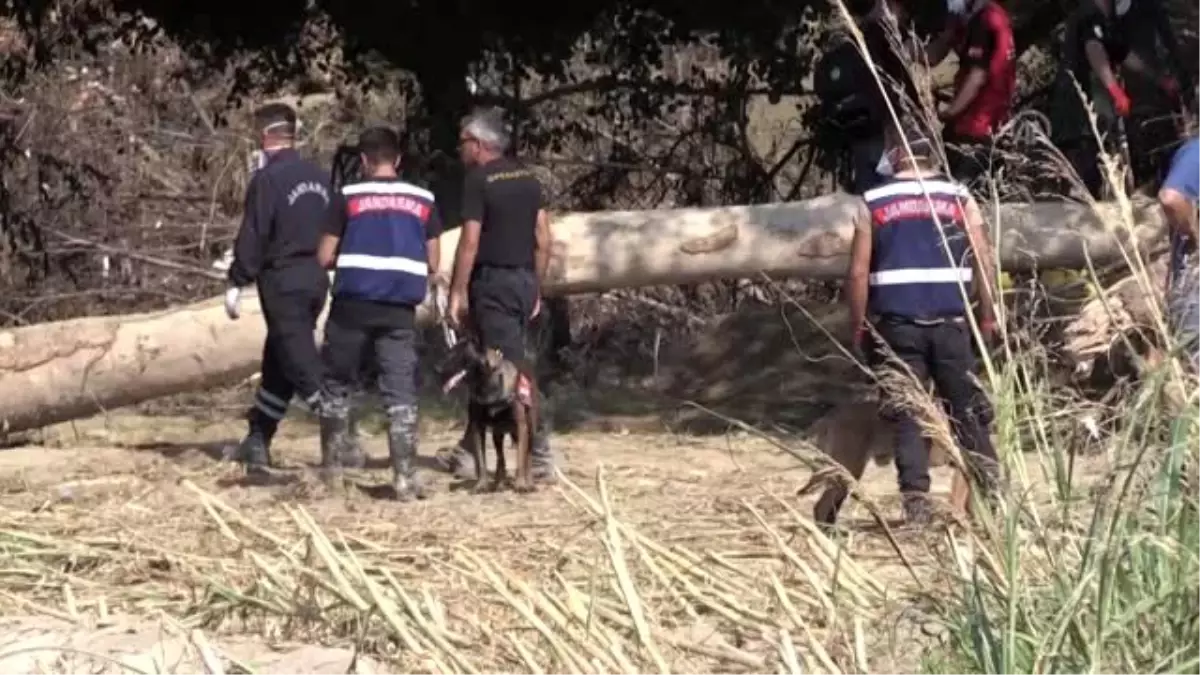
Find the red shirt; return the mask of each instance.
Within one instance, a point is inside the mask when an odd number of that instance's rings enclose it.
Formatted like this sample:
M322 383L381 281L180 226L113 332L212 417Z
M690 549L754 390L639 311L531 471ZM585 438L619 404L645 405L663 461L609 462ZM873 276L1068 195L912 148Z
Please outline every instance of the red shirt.
M987 78L979 92L963 113L951 122L952 130L957 136L980 139L989 137L1010 118L1016 86L1016 66L1014 41L1010 17L1004 8L994 1L990 1L970 18L956 49L960 63L955 83L956 91L960 89L969 71L977 67L986 70Z

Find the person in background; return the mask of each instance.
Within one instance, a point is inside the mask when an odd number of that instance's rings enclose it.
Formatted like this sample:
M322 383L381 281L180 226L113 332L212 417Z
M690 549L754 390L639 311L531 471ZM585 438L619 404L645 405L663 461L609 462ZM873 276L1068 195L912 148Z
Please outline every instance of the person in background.
M359 180L345 184L336 196L320 244L318 259L324 267L336 269L332 303L325 329L326 404L321 415L321 466L327 483L335 485L344 466L362 464L349 425L351 397L359 391L365 363L373 363L378 370L378 388L388 416L388 445L395 497L402 502L426 496L416 473L418 406L416 386L416 307L427 298L430 277L439 268L442 225L432 192L399 179L400 142L396 132L380 126L363 131L358 142L364 176Z
M1193 122L1191 134L1173 155L1168 174L1159 191L1158 198L1169 228L1170 248L1167 290L1167 307L1170 324L1177 337L1179 347L1185 351L1193 371L1200 369L1200 270L1197 261L1197 243L1200 239L1197 228L1197 205L1200 198L1200 148Z
M311 410L320 413L322 377L314 332L328 289L328 278L316 258L320 230L330 207L328 176L317 164L301 157L294 147L297 124L296 111L283 103L263 105L253 116L265 164L253 174L247 187L243 220L235 240L234 257L229 269L225 308L231 320L239 318L241 288L256 283L267 330L261 366L262 378L249 414L249 431L237 450L237 458L245 464L248 477L257 480L270 480L270 445L294 395L298 395Z
M531 168L507 154L511 139L499 110L485 110L469 114L460 130L460 155L468 169L462 197L462 227L453 269L448 314L451 323L462 328L468 321L484 348L494 348L526 372L533 372L527 347L529 324L541 311L541 290L548 266L551 240L542 185ZM553 477L553 464L549 440L548 414L541 414L532 438L533 479L545 481ZM473 459L464 451L461 442L448 463L460 477L474 477Z
M1144 0L1136 5L1132 0L1086 0L1068 27L1063 69L1058 84L1059 107L1063 109L1054 125L1055 141L1093 198L1099 198L1104 194L1105 184L1099 161L1100 145L1084 112L1074 82L1078 84L1097 115L1097 128L1103 138L1105 151L1112 153L1118 140L1118 121L1130 117L1134 102L1118 78L1118 67L1122 66L1129 72L1154 80L1171 101L1178 100L1180 87L1177 80L1153 66L1152 54L1142 54L1133 48L1133 37L1141 32L1141 24L1152 22L1173 52L1177 51L1168 25L1147 14L1156 8Z
M945 126L943 133L950 173L956 180L970 184L989 172L992 138L1010 118L1016 90L1015 46L1010 15L996 0L947 0L948 20L946 27L929 45L927 55L931 67L937 66L953 48L958 56L958 70L955 77L953 99L938 113Z
M852 173L850 191L859 195L884 179L878 170L884 147L884 129L892 120L888 102L899 117L911 116L920 104L915 83L908 69L906 57L900 52L909 23L908 14L901 0L874 0L859 21L864 43L875 68L869 66L853 39L839 43L824 54L816 69L814 87L821 102L821 119L826 145L849 148ZM872 72L879 72L883 89Z
M933 145L923 133L911 127L902 130L893 128L888 131L888 159L896 171L889 180L865 193L855 222L850 267L843 293L849 306L854 350L866 349L868 363L879 376L889 373L915 377L919 387L931 378L936 395L945 401L956 440L962 445L970 470L985 495L995 492L999 471L989 433L992 405L973 379L977 360L973 351L973 335L967 320L971 284L978 302L979 329L986 343L994 331L991 254L980 210L966 187L935 170ZM928 500L930 485L928 454L918 420L895 397L898 393L885 387L882 395L886 411L896 421L895 456L906 521L917 526L928 523L931 515ZM869 328L878 336L867 343Z

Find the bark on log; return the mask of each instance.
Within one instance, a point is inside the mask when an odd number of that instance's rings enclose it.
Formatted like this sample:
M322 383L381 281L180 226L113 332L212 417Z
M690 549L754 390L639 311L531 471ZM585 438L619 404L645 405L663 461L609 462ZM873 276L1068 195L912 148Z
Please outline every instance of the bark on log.
M79 319L0 331L0 435L73 419L167 395L234 383L252 374L258 367L265 330L256 298L248 292L240 321L229 322L218 298L159 313ZM564 214L555 219L553 252L546 294L555 295L766 274L773 277L835 278L844 273L856 199L843 194L801 202L737 207ZM1109 263L1120 258L1120 244L1129 240L1129 230L1110 227L1121 220L1115 205L1089 207L1062 203L1003 206L999 242L1003 269L1020 270L1033 266L1080 267L1088 256ZM1156 208L1136 207L1136 237L1144 244L1161 235L1163 226ZM448 274L458 237L457 230L443 235L443 271Z

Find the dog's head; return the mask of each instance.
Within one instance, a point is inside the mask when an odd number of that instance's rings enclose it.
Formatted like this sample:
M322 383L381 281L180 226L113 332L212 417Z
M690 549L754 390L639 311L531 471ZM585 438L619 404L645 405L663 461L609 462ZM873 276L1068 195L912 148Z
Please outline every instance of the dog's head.
M512 400L518 379L518 369L496 349L481 349L474 339L463 339L456 343L436 369L442 384L443 393L448 393L465 379L471 390L471 398L479 402L493 404Z

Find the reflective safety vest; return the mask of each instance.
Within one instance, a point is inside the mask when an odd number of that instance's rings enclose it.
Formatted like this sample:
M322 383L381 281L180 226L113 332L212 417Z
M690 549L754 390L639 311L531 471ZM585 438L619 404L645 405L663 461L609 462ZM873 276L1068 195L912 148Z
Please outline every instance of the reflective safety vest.
M423 302L427 294L428 270L425 226L435 207L434 196L430 191L399 180L372 180L348 184L340 189L345 201L347 221L336 263L337 272L333 290L334 297L345 297L391 304L415 306Z
M929 177L920 182L911 178L892 179L862 194L871 214L873 238L869 282L868 312L873 315L889 315L918 319L947 318L966 315L965 289L968 293L973 271L969 255L971 251L965 228L964 205L969 193L965 187L941 177Z

